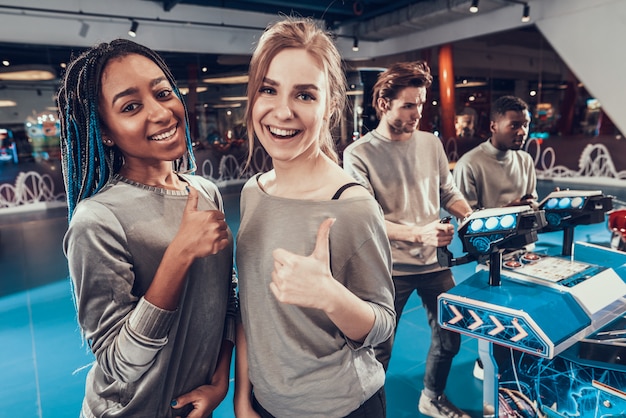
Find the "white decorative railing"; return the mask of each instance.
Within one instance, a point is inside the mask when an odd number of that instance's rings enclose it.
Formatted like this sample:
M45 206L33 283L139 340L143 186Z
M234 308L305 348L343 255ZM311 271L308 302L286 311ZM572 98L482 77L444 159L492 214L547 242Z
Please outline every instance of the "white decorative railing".
M573 170L562 165L555 165L556 157L556 152L553 147L548 147L543 150L541 148L542 141L533 138L528 140L525 146L525 150L531 154L534 158L537 177L541 179L568 178L578 177L622 180L626 179L626 170L618 171L615 167L608 148L602 144L588 144L583 150L579 159L579 166L578 170Z
M225 185L230 183L243 182L256 173L271 170L271 159L261 147L257 147L254 151L250 163L246 168L246 162L239 162L236 157L230 154L225 155L220 159L219 163L217 176L214 175L214 168L210 159L205 160L201 167L201 175L212 180L219 185Z
M581 153L578 170L574 170L562 165L555 165L556 157L556 150L552 147L541 148L542 143L533 137L526 142L525 149L534 159L538 179L575 178L626 180L626 170L617 171L607 147L601 144L588 144ZM43 174L33 171L19 173L14 184L5 183L0 185L0 211L38 204L52 204L59 205L64 204L65 196L64 192L56 193L53 179L47 174ZM271 170L271 159L261 147L257 147L248 166L245 161L241 162L233 155L229 154L224 155L219 159L217 173L210 159L206 159L202 164L199 174L214 181L219 187L244 182L256 173ZM449 158L457 155L456 143L452 140L448 140L445 147Z
M43 174L33 171L19 173L14 184L4 183L0 185L0 209L9 208L14 208L20 206L51 202L58 203L64 201L65 197L64 193L55 194L54 183L49 174Z
M452 137L451 137L444 143L445 152L448 158L448 161L457 161L460 157L458 153L458 149L457 142L456 138Z
M65 192L56 193L54 181L50 175L32 171L19 173L14 184L6 183L0 184L0 212L37 209L40 205L43 209L50 206L60 206L65 205ZM245 161L240 164L236 157L230 154L223 155L219 161L217 174L214 169L210 159L206 159L201 166L201 170L199 174L214 181L217 185L222 187L231 184L240 184L258 172L268 171L271 167L271 160L262 148L256 148L250 163L247 167Z

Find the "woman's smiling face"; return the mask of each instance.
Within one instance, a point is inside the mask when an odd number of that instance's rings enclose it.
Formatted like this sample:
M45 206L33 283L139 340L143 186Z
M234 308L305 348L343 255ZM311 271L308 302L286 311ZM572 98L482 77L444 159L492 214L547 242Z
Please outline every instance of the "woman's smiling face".
M162 162L175 160L185 153L187 148L186 143L184 106L173 90L172 86L161 69L149 58L136 54L132 54L119 58L113 59L107 63L102 75L99 105L99 113L104 125L105 138L111 140L123 153L126 166L137 168L157 165Z
M322 65L305 50L290 48L281 51L273 58L261 85L256 94L252 111L252 116L255 132L259 140L274 162L295 160L302 156L307 157L315 154L319 149L319 139L330 112L328 108L328 85L326 72Z

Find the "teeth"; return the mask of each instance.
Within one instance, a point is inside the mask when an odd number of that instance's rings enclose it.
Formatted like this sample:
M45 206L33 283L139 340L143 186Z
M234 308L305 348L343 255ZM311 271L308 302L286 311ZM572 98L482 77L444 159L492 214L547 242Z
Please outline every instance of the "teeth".
M158 135L155 135L150 138L151 140L160 141L170 138L176 131L176 126L169 131Z
M280 136L291 136L296 134L297 132L297 130L289 130L281 129L270 127L269 129L272 134Z

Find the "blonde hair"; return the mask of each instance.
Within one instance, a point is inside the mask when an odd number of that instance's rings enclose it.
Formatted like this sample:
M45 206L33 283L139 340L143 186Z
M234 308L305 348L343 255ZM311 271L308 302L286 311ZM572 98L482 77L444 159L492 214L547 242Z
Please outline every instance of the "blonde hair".
M246 121L249 147L248 164L252 157L255 138L254 128L252 120L252 110L260 87L274 57L283 50L289 48L302 49L306 51L321 63L326 73L328 84L328 93L326 106L332 109L331 115L325 122L320 140L320 150L334 161L339 161L331 131L340 121L346 102L346 80L340 55L330 34L323 30L312 19L288 17L269 26L261 37L251 58L247 91L248 105L246 111Z

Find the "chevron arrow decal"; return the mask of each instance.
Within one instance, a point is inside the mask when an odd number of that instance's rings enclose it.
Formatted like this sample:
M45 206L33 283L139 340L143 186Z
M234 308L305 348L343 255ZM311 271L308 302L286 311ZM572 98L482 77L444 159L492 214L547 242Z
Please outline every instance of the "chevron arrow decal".
M496 326L493 330L489 331L489 333L487 334L494 336L498 334L504 330L505 328L499 320L493 315L488 315L491 320Z
M481 325L483 324L483 322L481 318L472 310L468 310L468 311L473 318L475 322L468 326L468 329L473 330L477 328Z
M519 324L517 318L513 318L512 322L513 326L517 329L518 333L518 334L510 339L511 341L516 342L517 342L521 340L527 336L528 334Z
M451 324L455 324L458 322L462 319L463 319L463 316L457 308L453 305L449 305L450 310L455 314L454 318L453 318L447 322Z

